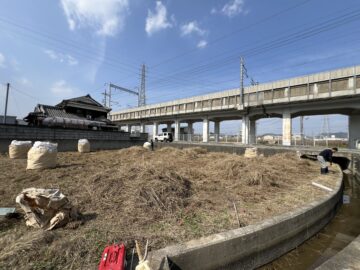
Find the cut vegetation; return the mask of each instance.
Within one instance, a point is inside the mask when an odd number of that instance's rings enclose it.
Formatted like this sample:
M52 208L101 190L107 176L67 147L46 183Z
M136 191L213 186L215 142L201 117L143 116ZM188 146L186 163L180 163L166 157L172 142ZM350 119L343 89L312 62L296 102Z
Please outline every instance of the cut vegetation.
M58 168L39 171L26 171L26 160L11 160L6 156L0 156L0 207L15 207L15 196L25 188L59 188L80 211L83 215L80 220L69 223L66 227L47 232L26 227L24 220L0 220L0 269L96 269L103 249L107 244L116 241L125 242L129 249L133 247L135 239L142 241L149 239L150 249L157 249L172 244L255 223L272 216L293 210L328 193L312 185L312 180L332 188L341 174L334 166L329 176L319 176L319 167L317 163L307 160L301 160L294 154L279 154L269 157L245 158L241 156L223 153L211 153L199 148L192 148L181 150L168 147L152 152L140 147L134 147L122 150L94 152L86 154L72 152L66 153L58 153Z

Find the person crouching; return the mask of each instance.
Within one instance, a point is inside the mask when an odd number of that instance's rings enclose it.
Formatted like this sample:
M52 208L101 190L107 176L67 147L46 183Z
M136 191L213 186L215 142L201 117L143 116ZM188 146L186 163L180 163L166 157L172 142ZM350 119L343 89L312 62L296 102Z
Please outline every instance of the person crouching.
M338 148L335 147L331 149L325 149L318 154L317 158L320 163L321 167L321 174L326 174L328 173L328 169L327 164L326 162L330 162L330 166L332 166L332 158L334 153L338 151Z

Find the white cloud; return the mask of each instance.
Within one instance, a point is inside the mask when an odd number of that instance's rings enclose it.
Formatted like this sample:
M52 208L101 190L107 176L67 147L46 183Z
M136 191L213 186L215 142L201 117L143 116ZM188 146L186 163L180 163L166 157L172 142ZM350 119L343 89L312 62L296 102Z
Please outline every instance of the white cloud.
M10 60L10 65L12 69L16 71L20 71L20 63L14 58Z
M212 14L216 14L217 13L217 9L216 8L212 8L210 12Z
M0 68L5 68L5 57L1 52L0 55Z
M156 5L155 12L153 12L150 10L148 10L148 15L146 19L145 31L146 31L149 36L150 36L154 33L164 29L170 28L174 25L168 21L167 16L167 10L165 6L160 2L162 1L156 1ZM174 23L175 19L175 18L172 14L171 19Z
M52 84L51 88L50 86L50 91L55 95L58 97L66 98L67 97L74 96L77 91L78 93L78 89L73 87L69 86L65 80L59 80Z
M180 29L181 31L181 36L190 36L195 35L201 38L201 39L197 44L197 48L204 48L207 46L207 42L204 38L208 33L208 31L201 28L198 23L197 21L192 21L182 25Z
M68 54L64 54L56 52L52 50L47 49L43 51L45 52L44 53L50 57L52 59L57 61L61 63L65 63L71 66L73 66L78 64L78 60L73 57L72 56Z
M24 86L32 86L32 82L28 79L25 77L23 77L18 80L20 84L22 84Z
M129 0L61 0L61 5L67 18L70 30L89 27L94 29L98 35L107 36L114 36L119 30L123 29L125 23L125 19L128 13L129 5Z
M197 45L198 48L205 48L207 45L207 41L205 40L201 40Z
M241 13L246 13L248 12L244 10L244 0L232 0L225 4L221 10L222 13L230 18L235 16Z
M78 64L78 60L73 57L70 55L66 55L66 57L68 65L73 66Z
M44 53L48 55L51 59L56 60L58 60L58 56L57 53L54 52L54 51L46 49L45 51L44 49Z
M201 36L205 35L206 31L200 28L197 22L198 21L192 21L188 23L181 26L181 35L183 36L190 35L194 33L199 35Z

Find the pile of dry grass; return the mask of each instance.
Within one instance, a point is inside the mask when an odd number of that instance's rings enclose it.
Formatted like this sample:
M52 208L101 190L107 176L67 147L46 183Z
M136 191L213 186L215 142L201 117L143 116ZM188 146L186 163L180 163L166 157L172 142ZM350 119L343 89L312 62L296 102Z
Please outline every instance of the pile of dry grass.
M71 224L48 235L26 227L22 221L4 227L0 222L0 267L20 268L20 264L26 265L24 269L36 269L95 268L106 243L116 241L126 242L130 249L134 239L142 240L149 239L151 248L160 248L166 245L239 227L233 205L237 204L241 225L249 225L265 218L291 210L312 200L326 193L311 186L310 182L319 171L316 163L299 160L294 154L285 154L247 159L242 156L223 153L209 153L201 148L192 148L181 150L168 147L152 152L138 146L122 150L94 152L83 155L75 152L58 154L59 166L55 169L41 171L25 171L26 162L19 160L10 160L4 156L0 157L0 163L3 173L0 177L0 205L14 207L15 197L23 188L34 187L44 188L55 187L67 195L72 203L78 206L83 215L81 224ZM19 248L26 251L25 258L10 252ZM331 176L326 184L331 187ZM21 246L20 241L28 244Z

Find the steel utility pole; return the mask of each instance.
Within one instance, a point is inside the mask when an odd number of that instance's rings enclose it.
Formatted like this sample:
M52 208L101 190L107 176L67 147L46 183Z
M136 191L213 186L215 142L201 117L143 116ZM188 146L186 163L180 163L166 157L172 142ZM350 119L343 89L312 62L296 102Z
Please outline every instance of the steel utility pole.
M3 124L6 124L7 112L8 100L10 85L10 83L7 83L6 97L5 102L5 110L3 120Z
M106 107L108 107L108 100L109 94L107 90L107 88L105 85L105 89L103 93L102 94L104 97L103 101L103 105Z
M140 100L139 94L140 96L140 93L136 91L132 90L116 85L112 83L109 83L108 86L109 87L107 97L108 95L108 98L109 106L107 107L111 108L111 101L112 103L111 99L112 93L111 94L111 89L119 90L125 92L132 94L137 95Z
M145 86L146 78L146 67L143 63L142 67L141 78L141 80L139 94L138 101L138 105L139 107L147 105L146 104L146 84Z
M244 104L244 60L242 56L240 59L240 99L239 104L240 102L243 106Z
M108 95L108 108L111 108L111 94L112 96L111 91L111 83L109 84Z

